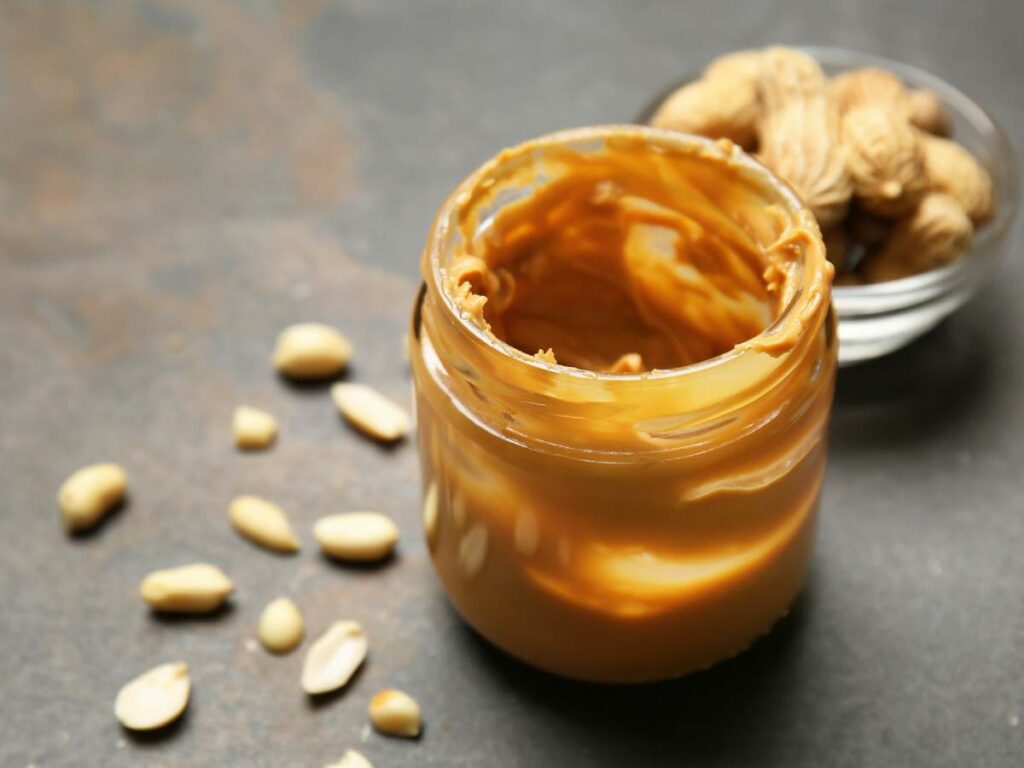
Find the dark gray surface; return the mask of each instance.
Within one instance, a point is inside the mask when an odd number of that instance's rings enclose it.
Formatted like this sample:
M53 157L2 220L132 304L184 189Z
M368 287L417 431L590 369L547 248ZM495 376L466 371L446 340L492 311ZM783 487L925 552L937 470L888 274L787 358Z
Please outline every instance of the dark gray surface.
M469 168L508 143L560 127L631 119L656 92L721 51L773 42L837 44L906 60L944 76L991 108L1024 147L1022 4L952 0L825 3L455 2L210 3L196 2L3 3L0 16L0 582L2 593L0 766L321 766L363 740L366 701L379 686L402 686L422 701L428 728L419 744L370 736L361 749L380 766L708 765L713 766L1019 766L1024 764L1024 357L1024 263L1008 264L999 280L939 330L897 357L841 374L819 544L811 585L792 616L747 654L719 668L676 683L627 689L562 682L511 662L471 635L449 610L432 575L418 529L415 451L410 444L388 453L360 440L336 421L324 389L292 389L271 376L266 360L275 332L289 321L318 318L345 328L359 348L352 377L404 398L410 385L399 347L416 284L418 253L437 204ZM279 592L295 595L315 635L336 617L360 618L371 636L372 659L349 691L320 707L308 704L297 685L302 652L275 659L250 646L259 610ZM210 620L159 621L147 613L134 591L148 569L201 559L220 563L239 583L233 610ZM134 739L118 729L110 710L119 685L153 664L176 657L193 666L194 698L183 724L157 739ZM394 514L404 532L399 559L373 572L338 568L316 555L309 527L320 514L364 506ZM101 458L122 461L131 473L131 502L93 536L70 540L62 534L52 496L66 473ZM288 508L306 543L298 557L273 557L238 540L224 521L227 501L242 491L267 495ZM236 455L227 438L231 407L242 399L269 407L283 419L281 443L266 455Z

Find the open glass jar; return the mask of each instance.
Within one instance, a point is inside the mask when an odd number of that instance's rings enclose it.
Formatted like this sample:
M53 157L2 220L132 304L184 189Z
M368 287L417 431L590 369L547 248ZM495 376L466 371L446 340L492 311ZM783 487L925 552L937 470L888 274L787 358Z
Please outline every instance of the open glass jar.
M814 218L784 184L732 145L644 128L613 126L556 133L501 153L468 177L445 201L430 232L422 263L425 284L414 310L411 344L424 494L424 522L434 565L456 609L481 633L504 650L543 669L584 680L637 682L681 675L739 653L785 613L805 580L826 456L826 427L834 385L837 340L828 297L832 275Z

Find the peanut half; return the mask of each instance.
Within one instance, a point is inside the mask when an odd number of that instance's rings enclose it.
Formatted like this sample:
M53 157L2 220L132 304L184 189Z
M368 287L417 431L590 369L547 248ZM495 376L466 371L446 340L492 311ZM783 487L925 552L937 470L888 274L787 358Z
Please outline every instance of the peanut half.
M366 658L368 647L367 638L360 624L354 621L338 621L310 647L304 662L301 680L302 689L309 695L318 695L336 690L346 685Z
M144 601L157 611L173 613L210 613L221 606L234 589L233 584L224 572L210 564L191 564L184 566L156 571L148 575L141 584L140 593Z
M425 494L422 505L422 520L428 544L431 549L435 546L439 521L439 490L436 480L430 484Z
M286 377L303 380L329 378L336 375L345 369L352 355L352 347L345 336L330 326L318 323L300 323L288 327L278 336L272 359L275 368Z
M233 428L236 447L242 450L260 450L269 447L275 440L278 429L278 424L274 415L266 411L246 405L241 405L235 409L233 417Z
M316 522L314 529L314 535L325 553L332 557L342 560L366 562L380 560L390 555L394 548L399 536L399 531L391 519L384 515L376 512L362 511L325 516Z
M405 411L399 406L373 389L365 385L352 383L337 383L331 389L331 396L338 410L345 419L362 432L375 439L384 442L394 442L405 436L410 431L410 420Z
M294 649L302 640L304 633L304 623L303 618L298 608L293 601L285 597L281 597L274 600L267 605L261 615L258 628L259 639L267 650L276 653L286 653Z
M127 486L127 474L121 466L111 463L102 463L86 466L76 471L63 482L58 491L57 500L67 530L73 532L85 530L94 526L124 498Z
M369 705L369 713L372 724L380 732L387 735L409 738L416 738L422 730L421 710L417 702L405 692L394 689L386 689L377 693L372 699Z
M293 530L284 511L274 503L255 496L243 495L234 499L229 506L229 519L237 532L259 545L278 552L296 552L300 547L300 542Z
M374 768L369 760L360 753L354 750L347 750L337 762L329 764L324 768Z
M172 662L155 667L123 686L117 695L114 706L115 717L125 728L138 731L152 730L168 725L179 717L187 706L190 693L190 682L187 665L182 662Z
M478 522L473 524L467 533L459 540L458 559L461 567L467 577L473 578L480 572L484 565L487 556L488 546L488 533L483 524Z

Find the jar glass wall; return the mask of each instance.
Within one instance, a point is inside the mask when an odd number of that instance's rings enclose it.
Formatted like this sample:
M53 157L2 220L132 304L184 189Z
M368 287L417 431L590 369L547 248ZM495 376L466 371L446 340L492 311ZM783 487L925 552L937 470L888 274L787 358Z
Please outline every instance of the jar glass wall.
M636 127L602 127L554 134L503 152L466 179L440 208L423 257L424 285L413 316L411 348L424 493L424 522L435 568L456 609L483 635L510 653L545 670L590 681L642 681L676 676L711 665L744 649L787 611L806 576L826 455L826 426L834 387L836 342L829 302L831 273L815 222L793 193L760 165L728 144ZM557 362L569 354L567 343L536 355L507 328L535 328L481 311L484 277L458 272L468 255L488 262L488 243L553 243L569 224L554 218L557 206L548 200L533 240L502 214L555 188L570 177L580 189L598 178L585 207L602 228L620 229L632 250L637 226L660 243L670 222L695 250L729 260L738 252L758 254L755 286L743 264L728 269L712 258L676 264L671 275L688 293L673 298L708 316L724 306L764 311L763 327L747 337L736 315L715 315L710 327L728 341L725 350L669 369L656 363L675 359L643 334L623 337L645 346L654 364L639 370L589 370ZM555 321L615 323L620 304L585 307L594 292L581 277L580 290L563 294ZM533 265L529 271L498 270L489 299L495 306L507 273L528 287L546 267ZM610 361L618 351L610 341L591 355ZM596 225L588 220L570 242L583 242ZM630 270L648 270L658 261L632 261ZM629 273L624 278L634 288L645 276ZM523 263L525 249L516 245L515 264Z

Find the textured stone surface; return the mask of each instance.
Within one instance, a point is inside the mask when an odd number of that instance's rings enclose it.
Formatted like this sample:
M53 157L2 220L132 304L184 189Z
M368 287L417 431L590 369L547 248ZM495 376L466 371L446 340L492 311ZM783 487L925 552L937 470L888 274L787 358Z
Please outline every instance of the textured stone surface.
M445 193L474 165L508 143L563 126L630 120L659 92L718 52L773 41L846 45L907 60L946 77L991 107L1024 147L1019 2L919 0L900 3L584 2L459 3L436 0L305 2L5 2L0 9L0 584L2 595L0 766L320 766L356 746L379 766L1019 766L1024 756L1024 508L1021 473L1024 462L1024 267L1019 260L953 320L903 354L841 375L820 538L811 587L791 617L747 654L710 672L665 685L615 689L563 682L513 663L472 635L449 609L431 572L419 529L415 452L409 444L388 451L358 437L337 418L325 387L293 387L274 377L267 363L275 333L287 323L313 319L342 327L357 347L351 377L404 401L411 385L400 347L417 281L417 259L432 216ZM255 643L260 609L282 592L295 598L314 638L339 618L358 618L371 638L368 665L341 696L313 705L298 687L303 651L272 658ZM195 689L188 713L171 732L138 739L120 731L110 709L120 686L155 663L186 659ZM153 568L205 560L222 566L238 584L232 609L210 618L156 619L135 595L140 579ZM390 514L404 530L398 558L375 569L347 568L321 558L310 533L317 516L362 507ZM62 531L53 494L70 470L101 459L122 462L130 473L130 502L90 536L68 540ZM274 556L240 541L226 521L226 504L239 492L262 495L286 507L306 546L300 556ZM427 728L419 744L366 733L368 698L384 686L405 689L423 705ZM237 454L231 444L231 412L239 401L266 407L282 419L279 443L267 453Z

